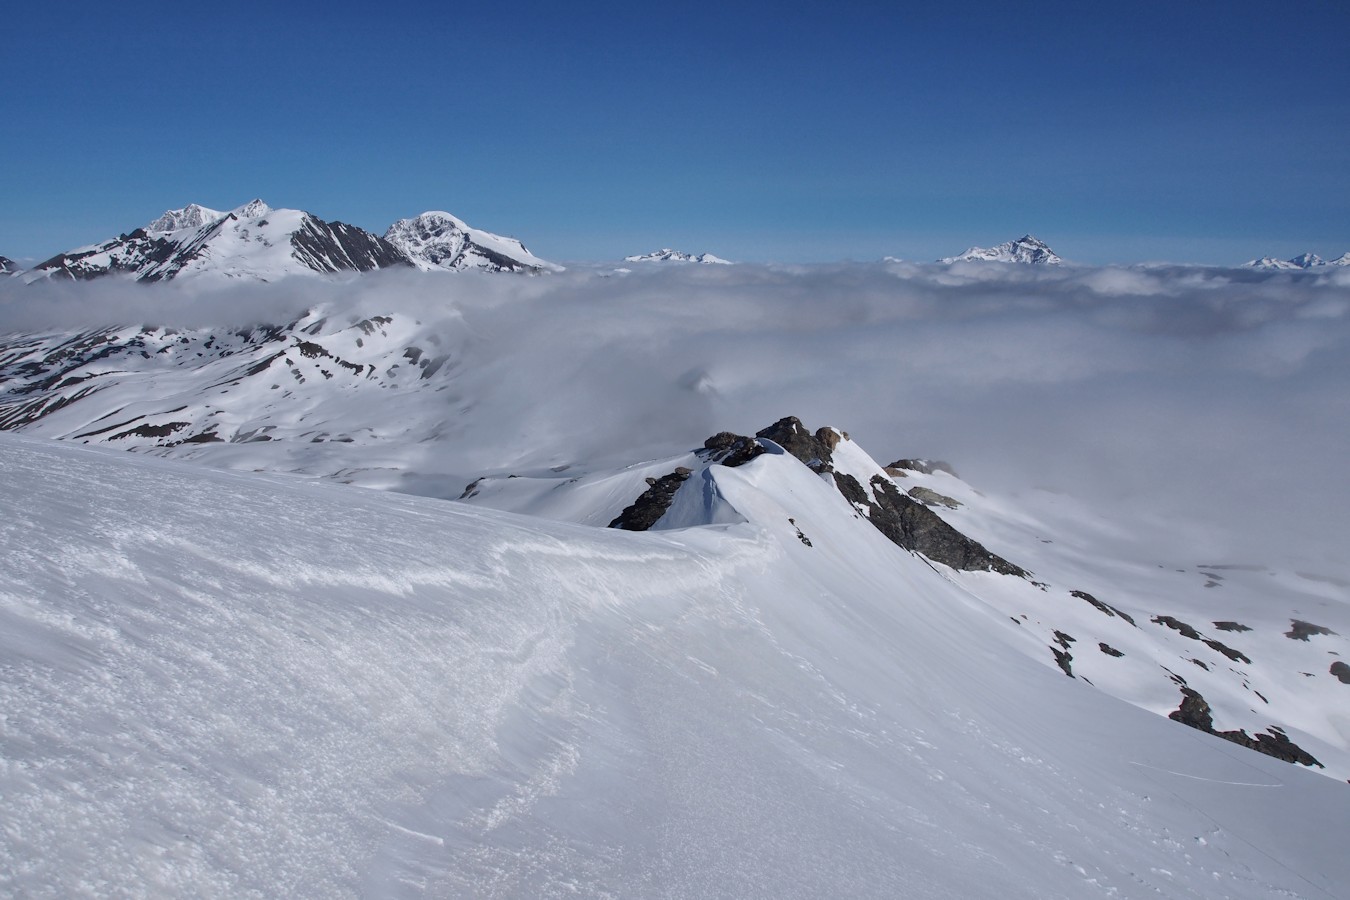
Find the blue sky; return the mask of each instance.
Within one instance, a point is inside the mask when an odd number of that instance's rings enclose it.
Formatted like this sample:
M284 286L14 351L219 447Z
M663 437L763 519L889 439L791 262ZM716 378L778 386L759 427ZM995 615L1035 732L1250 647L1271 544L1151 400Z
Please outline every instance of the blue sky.
M1259 255L1350 252L1350 5L1341 2L1035 3L805 3L641 4L623 3L363 4L336 2L173 4L148 1L131 5L26 3L7 12L0 67L5 129L0 145L0 255L38 258L126 231L188 201L227 209L254 197L382 231L393 219L444 208L479 227L520 237L537 254L555 260L610 259L667 245L744 260L927 259L1034 233L1072 260L1094 263L1152 260L1234 263Z

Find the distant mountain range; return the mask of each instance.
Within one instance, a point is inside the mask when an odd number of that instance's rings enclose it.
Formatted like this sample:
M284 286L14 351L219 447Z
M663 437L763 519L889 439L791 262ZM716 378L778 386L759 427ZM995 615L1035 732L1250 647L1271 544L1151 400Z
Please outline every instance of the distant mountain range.
M147 224L102 242L62 252L26 270L12 259L0 255L0 276L17 276L29 283L55 278L82 281L116 274L143 282L158 282L178 278L247 279L270 281L287 275L369 271L393 267L409 267L424 270L537 273L562 271L564 267L535 256L518 240L475 228L446 211L430 211L394 222L381 236L339 221L327 221L302 210L276 208L256 199L225 212L193 203L166 212ZM936 260L941 264L975 261L1060 266L1065 261L1043 241L1029 234L993 247L971 247L960 254ZM1243 263L1241 267L1268 271L1317 269L1332 266L1350 266L1350 251L1330 261L1310 252L1287 260L1267 256ZM669 247L623 258L625 263L731 265L731 261L709 253L695 254Z
M1060 265L1063 261L1048 245L1029 234L1017 240L1006 242L992 248L971 247L959 255L940 259L941 264L968 261L984 261L1041 265Z
M473 228L445 212L430 212L394 223L382 238L346 222L326 221L302 210L275 209L256 199L225 213L196 204L168 211L150 223L100 243L70 250L44 261L21 276L29 283L47 278L86 280L117 274L147 283L185 277L240 278L270 281L287 275L368 271L393 267L414 267L424 270L511 272L534 273L562 268L533 256L519 241ZM5 259L5 267L18 267Z
M1350 266L1350 251L1333 260L1328 261L1315 254L1308 252L1287 260L1283 260L1271 257L1264 257L1246 262L1243 267L1270 270L1301 270L1317 268L1328 266Z
M666 248L644 254L625 257L624 262L659 263L691 263L728 265L730 261L708 253L695 255L682 251Z

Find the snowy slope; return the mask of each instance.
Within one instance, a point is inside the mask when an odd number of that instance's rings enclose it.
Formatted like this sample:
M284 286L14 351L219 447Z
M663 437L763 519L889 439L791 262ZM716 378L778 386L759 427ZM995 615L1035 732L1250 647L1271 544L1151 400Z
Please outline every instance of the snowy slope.
M128 290L134 301L93 284L22 292L23 303L63 307L84 323L115 302L137 313L130 321L181 323L23 333L0 339L0 428L252 471L283 472L433 496L597 527L609 525L652 486L685 468L691 473L655 529L738 522L742 517L709 488L720 467L699 445L718 428L759 428L786 411L814 410L813 425L829 422L886 436L840 445L863 453L843 468L873 504L877 477L926 499L942 519L1032 577L1014 580L958 570L950 576L998 617L1004 640L1041 665L1095 685L1103 703L1115 696L1165 717L1196 692L1210 711L1208 729L1277 742L1275 727L1338 781L1347 777L1345 691L1334 665L1350 654L1343 558L1344 504L1319 517L1293 483L1325 454L1340 473L1339 417L1325 414L1342 397L1346 294L1335 272L1311 275L1289 288L1280 277L1190 271L1166 280L1153 273L1017 268L895 266L795 273L749 267L654 267L626 280L570 273L543 280L383 274L356 285L309 283L216 292L171 285ZM1111 500L1086 504L1045 490L1014 494L981 479L876 464L922 452L913 432L927 416L975 419L980 442L1003 456L1009 427L998 428L996 407L1008 407L1041 430L1066 420L1057 443L1083 433L1098 441L1072 452L1103 454L1138 434L1123 460L1100 464L1114 483L1141 469L1164 487L1149 489L1147 516ZM1182 411L1203 421L1217 402L1209 381L1254 409L1253 418L1211 429L1221 434L1287 433L1296 439L1263 466L1226 442L1219 456L1202 439L1174 440L1184 423L1133 419L1112 425L1111 391L1128 396L1130 406L1166 407L1193 382L1202 387ZM1216 552L1214 535L1152 511L1159 501L1197 477L1186 455L1212 470L1233 456L1238 477L1201 496L1206 505L1237 497L1233 522L1257 533L1257 547ZM1091 375L1082 405L1052 417L1040 403L1059 366ZM1064 463L1051 448L1022 463L1036 484ZM1138 365L1148 381L1127 389L1102 387L1122 365ZM984 405L963 406L1011 373L1026 373ZM1013 293L1013 304L973 292L970 279ZM199 306L205 321L272 321L276 325L189 325ZM1316 495L1335 498L1343 482L1332 476L1315 482ZM1312 366L1310 381L1278 379L1302 359ZM1115 291L1158 280L1159 299ZM1224 344L1199 338L1210 314ZM1122 323L1131 337L1122 344L1102 336ZM942 290L925 301L926 279L941 279ZM1300 407L1313 410L1314 420L1281 417ZM1165 332L1173 320L1187 330L1178 342ZM1009 313L1018 307L1038 311L1029 323ZM1185 717L1205 724L1196 700ZM1248 364L1258 367L1258 381L1241 378ZM1066 323L1066 307L1087 326Z
M461 271L465 270L523 272L560 271L562 267L538 258L529 252L520 241L473 228L451 214L440 211L429 211L411 219L402 219L394 223L384 235L384 240L397 247L420 269Z
M962 261L984 261L1044 265L1060 265L1064 261L1043 242L1028 234L1017 240L1004 243L992 248L971 247L957 256L944 258L938 261L945 264Z
M1061 496L1016 502L974 491L944 465L904 459L883 467L842 432L825 428L813 435L793 418L760 431L758 444L772 448L785 445L795 457L819 471L862 515L902 546L943 567L944 575L997 613L1006 641L1019 651L1111 695L1164 716L1189 711L1178 720L1341 781L1350 780L1350 720L1342 659L1350 657L1350 610L1338 585L1276 566L1221 561L1179 570L1158 568L1155 557L1134 557L1113 542L1099 516ZM467 503L593 525L609 524L636 530L677 528L741 521L713 485L741 462L714 448L735 445L760 452L753 437L721 435L696 452L607 472L576 474L570 471L478 479L459 498ZM784 517L796 524L802 511L785 502ZM948 524L957 531L938 534Z
M225 214L193 204L180 210L171 210L148 225L105 242L68 251L42 263L23 276L29 282L55 277L82 281L118 273L142 282L159 282L177 278L238 279L272 281L286 276L349 271L359 272L409 264L405 256L390 244L356 227L339 222L327 222L300 210L273 209L256 199Z
M1118 704L1008 649L999 620L938 572L885 540L820 477L787 455L771 453L714 474L715 487L744 523L646 534L568 526L428 500L208 470L0 436L6 554L0 557L0 644L3 648L0 891L10 895L817 897L1335 897L1350 880L1350 863L1340 846L1350 793L1303 771Z
M624 257L626 262L662 263L732 264L728 261L709 253L693 254L668 248L658 250L644 254Z
M12 260L4 256L0 256L0 276L7 275L16 275L22 272L22 267Z

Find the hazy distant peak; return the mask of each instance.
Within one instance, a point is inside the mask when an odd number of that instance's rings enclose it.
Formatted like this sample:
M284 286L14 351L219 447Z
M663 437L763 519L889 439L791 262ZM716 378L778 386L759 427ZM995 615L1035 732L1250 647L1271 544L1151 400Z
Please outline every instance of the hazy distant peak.
M1060 265L1064 261L1045 243L1032 235L1028 234L1017 240L1006 242L992 248L971 247L958 256L943 258L938 262L949 263L961 261L983 261L1043 265Z
M1264 257L1248 261L1243 267L1270 270L1300 270L1320 268L1330 265L1335 266L1350 266L1350 253L1346 253L1330 262L1311 252L1306 252L1298 256L1286 260L1269 257Z
M729 265L731 261L706 253L696 255L682 251L669 248L662 249L645 254L624 257L626 262L663 262L713 264Z

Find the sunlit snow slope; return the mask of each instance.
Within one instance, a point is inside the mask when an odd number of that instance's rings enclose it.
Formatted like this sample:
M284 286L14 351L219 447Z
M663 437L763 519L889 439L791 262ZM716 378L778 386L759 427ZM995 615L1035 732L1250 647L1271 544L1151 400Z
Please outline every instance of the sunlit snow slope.
M0 659L0 892L6 895L411 896L1335 897L1350 880L1342 845L1350 798L1345 787L1119 703L1007 648L1005 622L927 564L885 540L832 486L792 457L771 451L737 468L713 467L713 488L743 522L639 534L551 522L442 502L258 475L240 475L0 434Z

